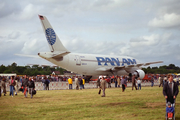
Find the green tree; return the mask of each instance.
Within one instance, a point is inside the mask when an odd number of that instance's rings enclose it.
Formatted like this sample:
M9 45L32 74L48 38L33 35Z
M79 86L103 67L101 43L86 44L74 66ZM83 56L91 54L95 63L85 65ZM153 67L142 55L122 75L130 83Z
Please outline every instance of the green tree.
M0 67L0 73L4 73L5 69L6 71L6 66L3 65L3 63Z

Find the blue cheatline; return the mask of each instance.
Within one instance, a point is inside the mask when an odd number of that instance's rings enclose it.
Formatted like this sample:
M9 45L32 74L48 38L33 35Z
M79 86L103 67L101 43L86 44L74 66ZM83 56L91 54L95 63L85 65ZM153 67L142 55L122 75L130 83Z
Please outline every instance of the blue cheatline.
M46 31L46 37L49 44L52 45L56 42L56 35L53 29L49 28L47 28Z

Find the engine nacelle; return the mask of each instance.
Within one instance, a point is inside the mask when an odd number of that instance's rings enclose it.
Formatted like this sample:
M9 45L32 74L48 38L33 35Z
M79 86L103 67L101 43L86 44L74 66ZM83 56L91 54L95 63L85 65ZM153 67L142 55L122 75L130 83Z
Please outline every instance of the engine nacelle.
M145 75L145 72L144 71L139 69L140 70L136 70L133 74L137 75L136 76L136 77L140 77L138 78L143 79Z

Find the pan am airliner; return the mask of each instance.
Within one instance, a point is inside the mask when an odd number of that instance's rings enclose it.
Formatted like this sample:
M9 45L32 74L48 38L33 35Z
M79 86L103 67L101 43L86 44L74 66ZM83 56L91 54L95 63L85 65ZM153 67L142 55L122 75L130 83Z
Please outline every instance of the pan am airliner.
M73 53L68 50L65 48L56 34L54 30L45 16L39 15L40 20L42 24L43 30L45 34L50 50L50 52L41 52L37 54L44 59L49 61L54 64L72 72L74 72L83 75L88 78L96 78L101 75L107 76L108 75L130 75L134 74L142 79L144 78L145 74L143 70L141 70L141 66L146 66L151 64L162 63L162 61L143 63L139 63L137 59L127 56L115 56L105 55L91 54L87 54Z

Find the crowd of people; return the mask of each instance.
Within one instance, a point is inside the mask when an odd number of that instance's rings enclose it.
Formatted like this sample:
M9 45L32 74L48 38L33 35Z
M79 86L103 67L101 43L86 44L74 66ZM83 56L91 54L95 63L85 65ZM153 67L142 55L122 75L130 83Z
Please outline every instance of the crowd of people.
M72 89L73 88L72 83L73 85L73 79L74 79L76 87L75 86L76 90L80 90L79 89L81 90L84 89L85 81L85 79L84 78L80 76L78 77L79 76L71 77L71 75L68 79L69 89Z
M69 85L69 89L73 89L73 82L75 82L75 90L84 89L85 81L85 80L83 77L79 76L37 76L29 77L25 75L23 76L15 76L17 77L12 76L11 78L9 77L2 77L0 76L1 85L4 96L6 95L6 82L9 81L10 89L10 95L13 96L14 96L14 91L16 96L18 92L21 87L24 89L22 89L26 98L27 96L27 91L29 91L29 93L32 93L35 87L34 82L42 82L43 84L43 90L49 90L49 85L51 81L67 81ZM142 80L134 75L132 75L132 78L126 75L124 76L100 76L98 80L97 81L97 86L99 89L99 95L101 92L101 88L103 92L103 95L101 96L105 97L105 89L106 87L111 88L111 83L115 83L115 87L122 87L122 92L124 92L127 86L128 81L129 82L132 82L132 91L135 87L135 90L141 90L141 86ZM156 78L158 77L151 74L149 74L148 77L151 83L151 87L153 87L155 79L157 79L159 80L159 87L162 86L162 88L167 81L167 75L160 75L159 78ZM176 84L179 85L179 78L178 76L174 76L174 80L178 83ZM18 86L19 81L21 84L21 86ZM32 96L33 98L33 94L31 94L31 98ZM107 83L107 87L106 85Z
M112 77L104 76L100 76L98 80L97 81L97 86L99 89L98 95L99 94L101 94L101 89L103 92L102 97L105 97L105 94L106 84L108 84L108 88L112 87L111 86L112 81L114 81L115 85L115 88L120 87L122 87L122 92L124 92L127 86L127 82L130 81L132 82L132 89L133 91L134 86L137 91L140 87L141 90L141 82L140 78L138 78L139 82L138 80L138 87L137 89L136 82L136 77L134 74L131 79L130 77L126 75L127 76L118 76L114 77L110 76Z
M34 97L32 96L36 93L35 88L35 83L33 79L33 77L29 77L25 75L26 76L21 77L21 78L16 76L12 76L8 77L0 76L1 85L0 88L0 94L3 93L5 97L7 93L6 90L6 83L8 83L10 88L10 92L9 95L13 97L15 96L13 95L18 95L16 94L20 91L22 91L23 94L24 92L24 96L26 99L28 95L28 91L31 96L32 99ZM19 83L20 81L21 85L19 87ZM2 91L1 89L2 87ZM14 93L15 91L15 94Z

